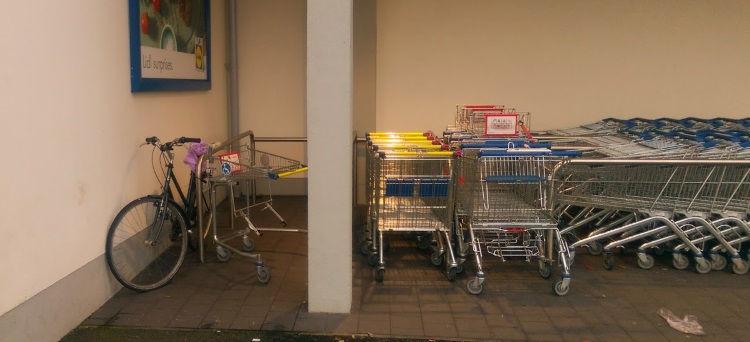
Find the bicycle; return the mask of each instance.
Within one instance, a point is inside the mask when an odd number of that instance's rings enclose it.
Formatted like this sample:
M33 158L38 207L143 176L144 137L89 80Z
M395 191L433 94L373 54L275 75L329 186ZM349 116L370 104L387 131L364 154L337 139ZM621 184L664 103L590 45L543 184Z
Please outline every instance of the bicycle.
M188 247L196 250L199 239L198 232L198 182L205 182L205 175L198 166L195 172L191 170L187 196L182 190L174 174L174 147L181 146L187 143L200 143L202 139L181 137L163 144L157 137L150 137L140 146L151 145L160 151L160 159L165 162L164 179L160 194L141 197L127 204L116 216L108 231L105 252L108 265L115 278L125 287L140 292L155 290L167 284L175 275L183 263ZM183 206L176 203L172 189L176 189ZM201 198L205 209L210 208L204 194Z

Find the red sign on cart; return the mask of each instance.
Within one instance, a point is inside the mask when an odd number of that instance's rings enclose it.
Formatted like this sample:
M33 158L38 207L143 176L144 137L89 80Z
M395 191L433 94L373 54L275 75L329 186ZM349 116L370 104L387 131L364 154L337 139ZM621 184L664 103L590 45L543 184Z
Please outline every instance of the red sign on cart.
M485 115L485 129L484 136L518 136L518 131L517 127L518 119L518 114L492 114L490 115Z
M221 162L221 172L226 175L233 174L237 173L242 171L242 166L240 163L240 157L238 152L230 152L225 154L222 154L218 156Z

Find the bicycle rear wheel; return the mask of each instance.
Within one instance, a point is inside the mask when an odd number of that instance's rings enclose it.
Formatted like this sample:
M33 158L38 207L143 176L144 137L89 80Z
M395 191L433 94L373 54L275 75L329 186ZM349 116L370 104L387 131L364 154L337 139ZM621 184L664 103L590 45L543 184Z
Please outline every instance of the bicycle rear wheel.
M163 212L159 211L161 198L155 197L144 197L135 200L127 205L118 213L109 230L107 237L105 254L110 270L118 281L127 288L138 291L148 291L156 289L165 285L173 278L183 262L188 245L187 225L184 216L178 206L174 202L169 202Z

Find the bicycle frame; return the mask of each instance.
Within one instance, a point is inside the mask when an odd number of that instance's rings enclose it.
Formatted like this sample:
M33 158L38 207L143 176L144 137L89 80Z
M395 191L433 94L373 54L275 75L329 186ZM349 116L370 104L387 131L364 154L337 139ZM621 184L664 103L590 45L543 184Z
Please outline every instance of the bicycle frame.
M200 191L197 182L204 182L205 173L199 177L194 171L190 171L187 193L184 192L177 179L174 172L174 154L168 149L162 152L166 154L165 163L166 163L165 180L162 190L161 198L166 199L161 206L162 210L169 201L175 202L182 212L184 218L189 227L188 230L194 229L193 232L198 234L202 233L200 229L196 229L199 224L198 212L199 208L198 204ZM208 206L207 198L202 197L204 207ZM195 236L199 245L201 241L200 237ZM181 205L176 202L177 198L181 201ZM191 241L191 248L195 248L194 247Z

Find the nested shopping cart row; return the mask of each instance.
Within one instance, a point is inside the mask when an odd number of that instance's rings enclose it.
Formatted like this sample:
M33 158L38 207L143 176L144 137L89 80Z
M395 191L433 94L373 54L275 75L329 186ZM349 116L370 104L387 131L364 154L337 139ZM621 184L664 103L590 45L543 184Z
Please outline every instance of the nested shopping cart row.
M638 266L646 269L654 267L656 254L671 253L674 267L680 269L688 268L693 258L696 271L700 273L723 269L730 264L734 273L743 274L749 270L743 242L748 241L748 228L750 165L747 160L749 127L747 119L661 119L649 120L637 118L627 120L611 119L570 129L552 131L539 137L563 145L588 146L586 159L573 160L557 169L552 177L555 185L554 214L561 221L562 233L570 242L571 249L585 245L593 255L604 253L604 266L610 270L614 264L613 249L631 247L636 250Z
M503 106L457 106L456 121L439 140L430 134L372 135L368 158L368 204L370 223L361 240L362 251L370 256L371 265L378 267L378 281L384 278L387 243L382 237L390 231L416 231L417 245L432 252L430 260L442 266L451 281L471 263L477 270L467 281L468 292L479 294L484 283L487 258L535 261L541 276L549 277L557 267L561 277L553 282L553 292L565 295L570 288L571 267L577 247L586 246L592 254L604 253L605 266L611 269L614 264L613 249L634 246L640 267L653 268L656 255L669 252L677 269L687 268L692 258L698 273L730 267L735 274L748 272L747 242L750 238L750 163L747 159L750 142L750 119L612 119L569 129L531 133L523 123L529 118ZM443 153L442 178L436 172L402 172L411 168L410 163L424 162ZM411 224L420 209L429 209L435 224L420 225ZM427 190L436 190L437 178L444 192L427 196Z
M750 122L746 119L729 119L725 118L707 119L686 118L682 119L670 119L664 118L651 120L638 118L624 120L609 118L596 123L565 129L561 129L544 132L538 138L547 141L554 142L556 146L571 145L585 148L592 152L590 156L598 158L694 159L738 159L747 158L750 145Z
M562 233L575 240L570 247L588 246L590 252L597 254L604 252L605 267L611 269L614 264L613 249L632 245L637 251L639 266L646 269L653 267L655 258L649 252L671 252L674 266L679 269L687 269L690 256L694 259L696 270L700 273L723 269L730 260L734 273L743 274L748 271L748 263L742 256L742 243L748 240L748 212L750 208L750 160L626 160L603 160L577 159L562 166L554 173L557 189L555 201L560 215L570 217Z
M399 233L415 238L418 246L423 249L433 249L430 259L435 266L445 265L445 272L449 279L454 279L459 269L451 245L451 214L453 209L452 180L454 176L456 154L427 134L415 133L399 133L381 134L373 133L368 135L367 178L368 225L363 229L360 246L363 253L367 254L371 265L377 268L377 279L382 282L385 278L386 264L385 254L388 247L387 233Z
M479 148L467 147L461 151L431 150L412 143L410 148L396 148L385 145L383 135L368 135L367 184L369 223L360 240L361 251L369 256L371 265L377 267L377 279L382 282L385 277L387 241L386 234L395 232L408 233L417 238L417 245L423 249L431 249L430 261L437 266L441 266L450 281L465 268L464 264L467 260L475 264L476 272L467 282L469 293L480 294L485 280L483 265L485 256L506 259L537 260L540 274L546 278L551 276L555 263L561 266L561 279L555 283L555 292L560 295L567 294L570 276L568 249L560 235L550 214L548 174L555 164L570 156L561 151L553 151L547 148L529 148L527 142L503 140L503 144L488 144ZM387 139L404 139L397 146L406 145L415 140L425 140L422 135L393 134ZM508 148L508 143L527 146L522 148Z

